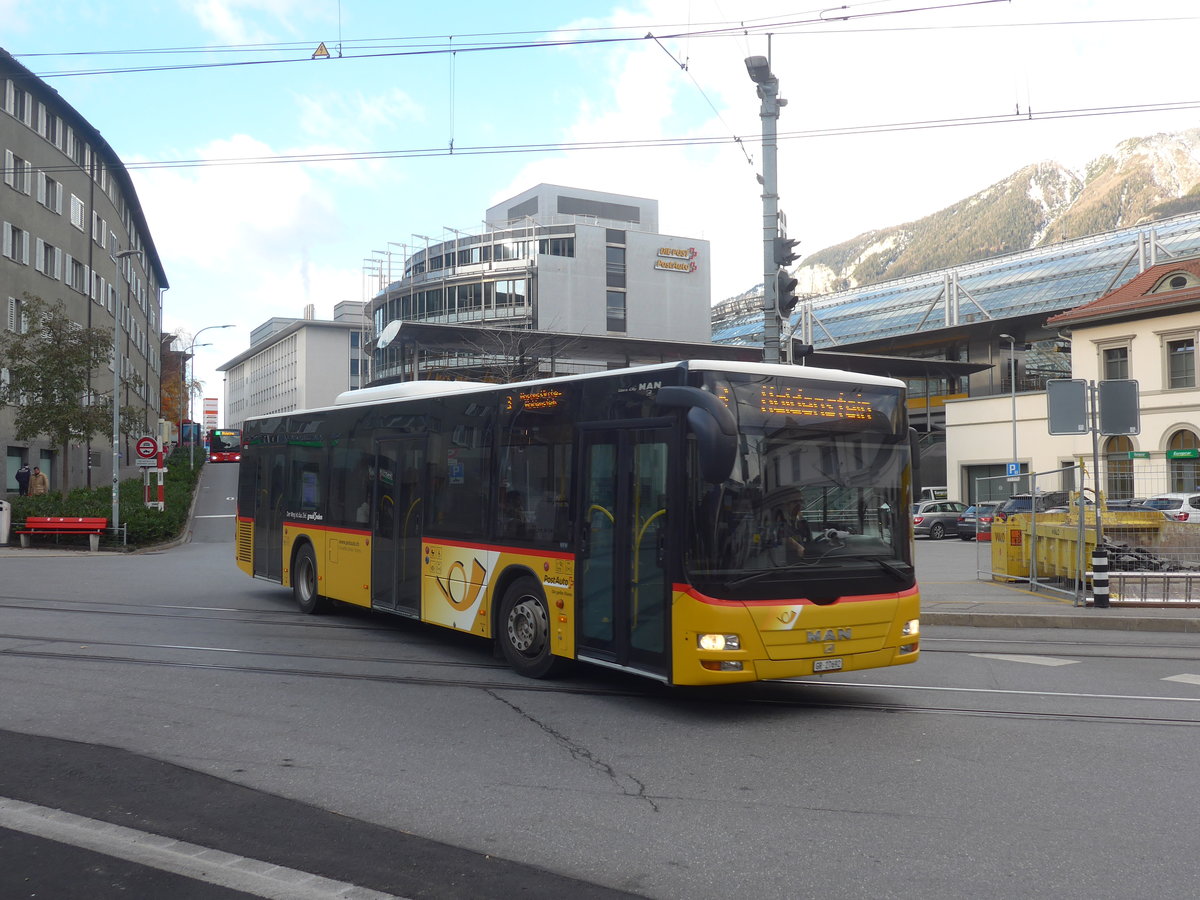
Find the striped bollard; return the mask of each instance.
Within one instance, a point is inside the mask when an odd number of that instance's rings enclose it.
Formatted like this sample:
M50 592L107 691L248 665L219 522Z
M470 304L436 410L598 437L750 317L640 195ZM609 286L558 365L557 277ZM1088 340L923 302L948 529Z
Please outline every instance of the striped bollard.
M1092 581L1093 589L1093 604L1095 608L1109 608L1109 574L1108 557L1105 550L1097 548L1093 551L1092 560L1093 577Z

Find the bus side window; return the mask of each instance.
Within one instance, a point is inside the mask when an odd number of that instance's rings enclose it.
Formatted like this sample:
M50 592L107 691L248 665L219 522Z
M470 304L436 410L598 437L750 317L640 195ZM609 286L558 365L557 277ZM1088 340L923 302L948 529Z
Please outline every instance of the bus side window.
M569 429L552 422L534 422L524 429L513 429L509 434L509 446L502 448L503 460L500 473L500 514L497 524L497 537L546 541L564 541L568 539L568 507L570 460Z
M372 490L372 474L369 460L366 454L352 447L340 447L334 450L332 471L335 481L331 486L330 514L335 520L358 524L367 524L370 520L369 514Z

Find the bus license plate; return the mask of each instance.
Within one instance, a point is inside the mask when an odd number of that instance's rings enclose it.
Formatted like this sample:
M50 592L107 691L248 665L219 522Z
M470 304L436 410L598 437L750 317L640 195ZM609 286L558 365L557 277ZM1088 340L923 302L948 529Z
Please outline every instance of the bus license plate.
M814 661L813 672L821 672L841 670L843 667L843 660L840 658L834 658L830 659L822 659Z

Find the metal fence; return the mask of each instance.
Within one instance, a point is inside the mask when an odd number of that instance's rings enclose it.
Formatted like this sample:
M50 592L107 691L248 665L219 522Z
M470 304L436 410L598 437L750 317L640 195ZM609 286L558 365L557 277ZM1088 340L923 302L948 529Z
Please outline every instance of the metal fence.
M1099 503L1094 489L1095 477L1086 465L1020 475L977 478L976 497L1018 497L1018 509L1004 520L992 521L990 532L977 541L977 574L980 579L1027 583L1032 590L1070 597L1078 604L1086 602L1092 575L1091 564L1099 533L1099 547L1108 560L1111 604L1200 605L1200 523L1174 521L1161 512L1136 503L1180 488L1180 467L1112 457L1101 460Z

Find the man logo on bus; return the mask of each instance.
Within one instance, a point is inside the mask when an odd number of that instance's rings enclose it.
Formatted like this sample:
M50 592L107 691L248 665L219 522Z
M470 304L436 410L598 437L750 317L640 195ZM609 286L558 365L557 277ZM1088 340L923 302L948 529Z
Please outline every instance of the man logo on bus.
M825 630L813 630L806 633L808 643L814 643L828 641L847 640L852 639L852 628L840 628L836 630L831 629Z

